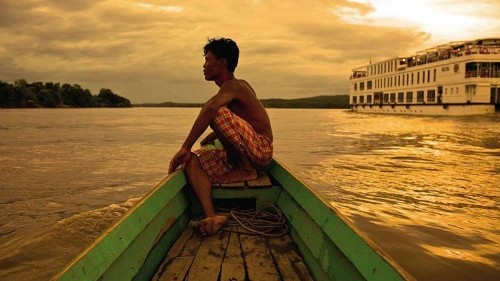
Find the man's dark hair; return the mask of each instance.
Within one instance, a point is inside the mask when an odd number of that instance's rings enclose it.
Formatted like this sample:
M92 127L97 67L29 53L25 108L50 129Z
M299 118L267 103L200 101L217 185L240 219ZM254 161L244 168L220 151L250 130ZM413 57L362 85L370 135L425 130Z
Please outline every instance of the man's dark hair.
M208 43L204 47L204 56L210 51L214 55L216 59L224 58L227 63L227 70L233 73L238 63L239 53L239 49L236 43L232 39L226 38L213 38L208 40Z

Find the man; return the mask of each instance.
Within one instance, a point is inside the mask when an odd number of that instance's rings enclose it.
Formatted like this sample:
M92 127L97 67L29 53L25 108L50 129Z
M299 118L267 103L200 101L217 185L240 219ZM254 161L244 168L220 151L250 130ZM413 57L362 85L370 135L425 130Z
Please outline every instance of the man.
M248 82L238 79L234 76L234 71L238 63L239 49L233 40L224 38L209 40L204 49L205 62L203 66L203 72L206 80L215 82L220 88L218 92L204 104L189 133L181 148L170 161L169 174L182 164L186 172L188 181L195 192L204 210L206 217L200 224L200 231L204 236L214 234L227 223L227 216L215 213L211 198L211 187L214 182L226 183L251 180L256 179L259 170L263 170L269 165L272 158L273 146L273 136L269 117L264 107L257 97L253 89ZM213 143L216 138L222 143L223 148L203 149L191 153L192 147L209 126L214 130L208 136L201 141L201 145Z

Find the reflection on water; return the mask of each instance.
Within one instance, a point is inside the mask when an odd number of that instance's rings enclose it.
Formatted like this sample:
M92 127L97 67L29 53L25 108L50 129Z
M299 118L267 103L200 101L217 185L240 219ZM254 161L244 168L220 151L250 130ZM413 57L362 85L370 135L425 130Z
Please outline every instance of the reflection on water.
M472 117L432 117L368 115L348 113L341 110L290 110L270 109L274 132L276 156L329 201L408 271L419 280L495 280L500 276L499 192L498 187L500 166L499 115ZM46 280L89 243L165 176L169 160L183 141L199 109L145 108L132 109L0 110L0 256L0 280Z
M497 188L499 182L500 126L498 115L485 117L431 117L379 116L344 113L336 111L318 111L318 115L311 117L305 114L302 122L278 123L281 131L312 131L311 136L301 139L298 143L281 140L288 148L283 158L313 187L321 192L336 207L389 253L413 275L422 280L488 280L494 277L500 277L499 214L499 192ZM303 154L292 154L293 150L304 150ZM321 138L312 135L322 131Z

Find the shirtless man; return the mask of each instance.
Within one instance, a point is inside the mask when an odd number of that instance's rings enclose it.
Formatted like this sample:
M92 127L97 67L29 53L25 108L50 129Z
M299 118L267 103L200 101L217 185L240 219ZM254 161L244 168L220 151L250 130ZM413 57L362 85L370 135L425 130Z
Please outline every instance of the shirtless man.
M264 107L257 97L253 89L248 82L235 78L234 71L238 62L239 50L234 40L223 38L218 39L210 39L204 48L205 62L203 66L203 72L206 80L215 82L220 88L218 92L204 104L180 150L175 154L170 163L169 173L173 172L178 166L183 165L189 183L195 192L204 210L206 218L201 221L200 231L204 236L214 234L229 221L227 216L216 213L212 203L211 194L212 183L226 183L252 180L256 179L259 170L263 170L271 163L273 148L273 137L269 117ZM224 148L202 149L191 153L192 147L209 126L214 130L201 141L201 145L212 143L218 138Z

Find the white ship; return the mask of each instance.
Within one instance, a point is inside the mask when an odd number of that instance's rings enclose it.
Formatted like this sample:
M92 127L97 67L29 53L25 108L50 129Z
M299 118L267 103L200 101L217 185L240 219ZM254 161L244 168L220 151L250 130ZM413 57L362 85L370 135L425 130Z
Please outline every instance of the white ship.
M437 115L471 115L492 113L500 109L500 38L489 38L469 41L454 42L421 51L412 56L397 57L375 63L371 63L353 70L350 80L349 100L351 109L356 112L394 114Z

